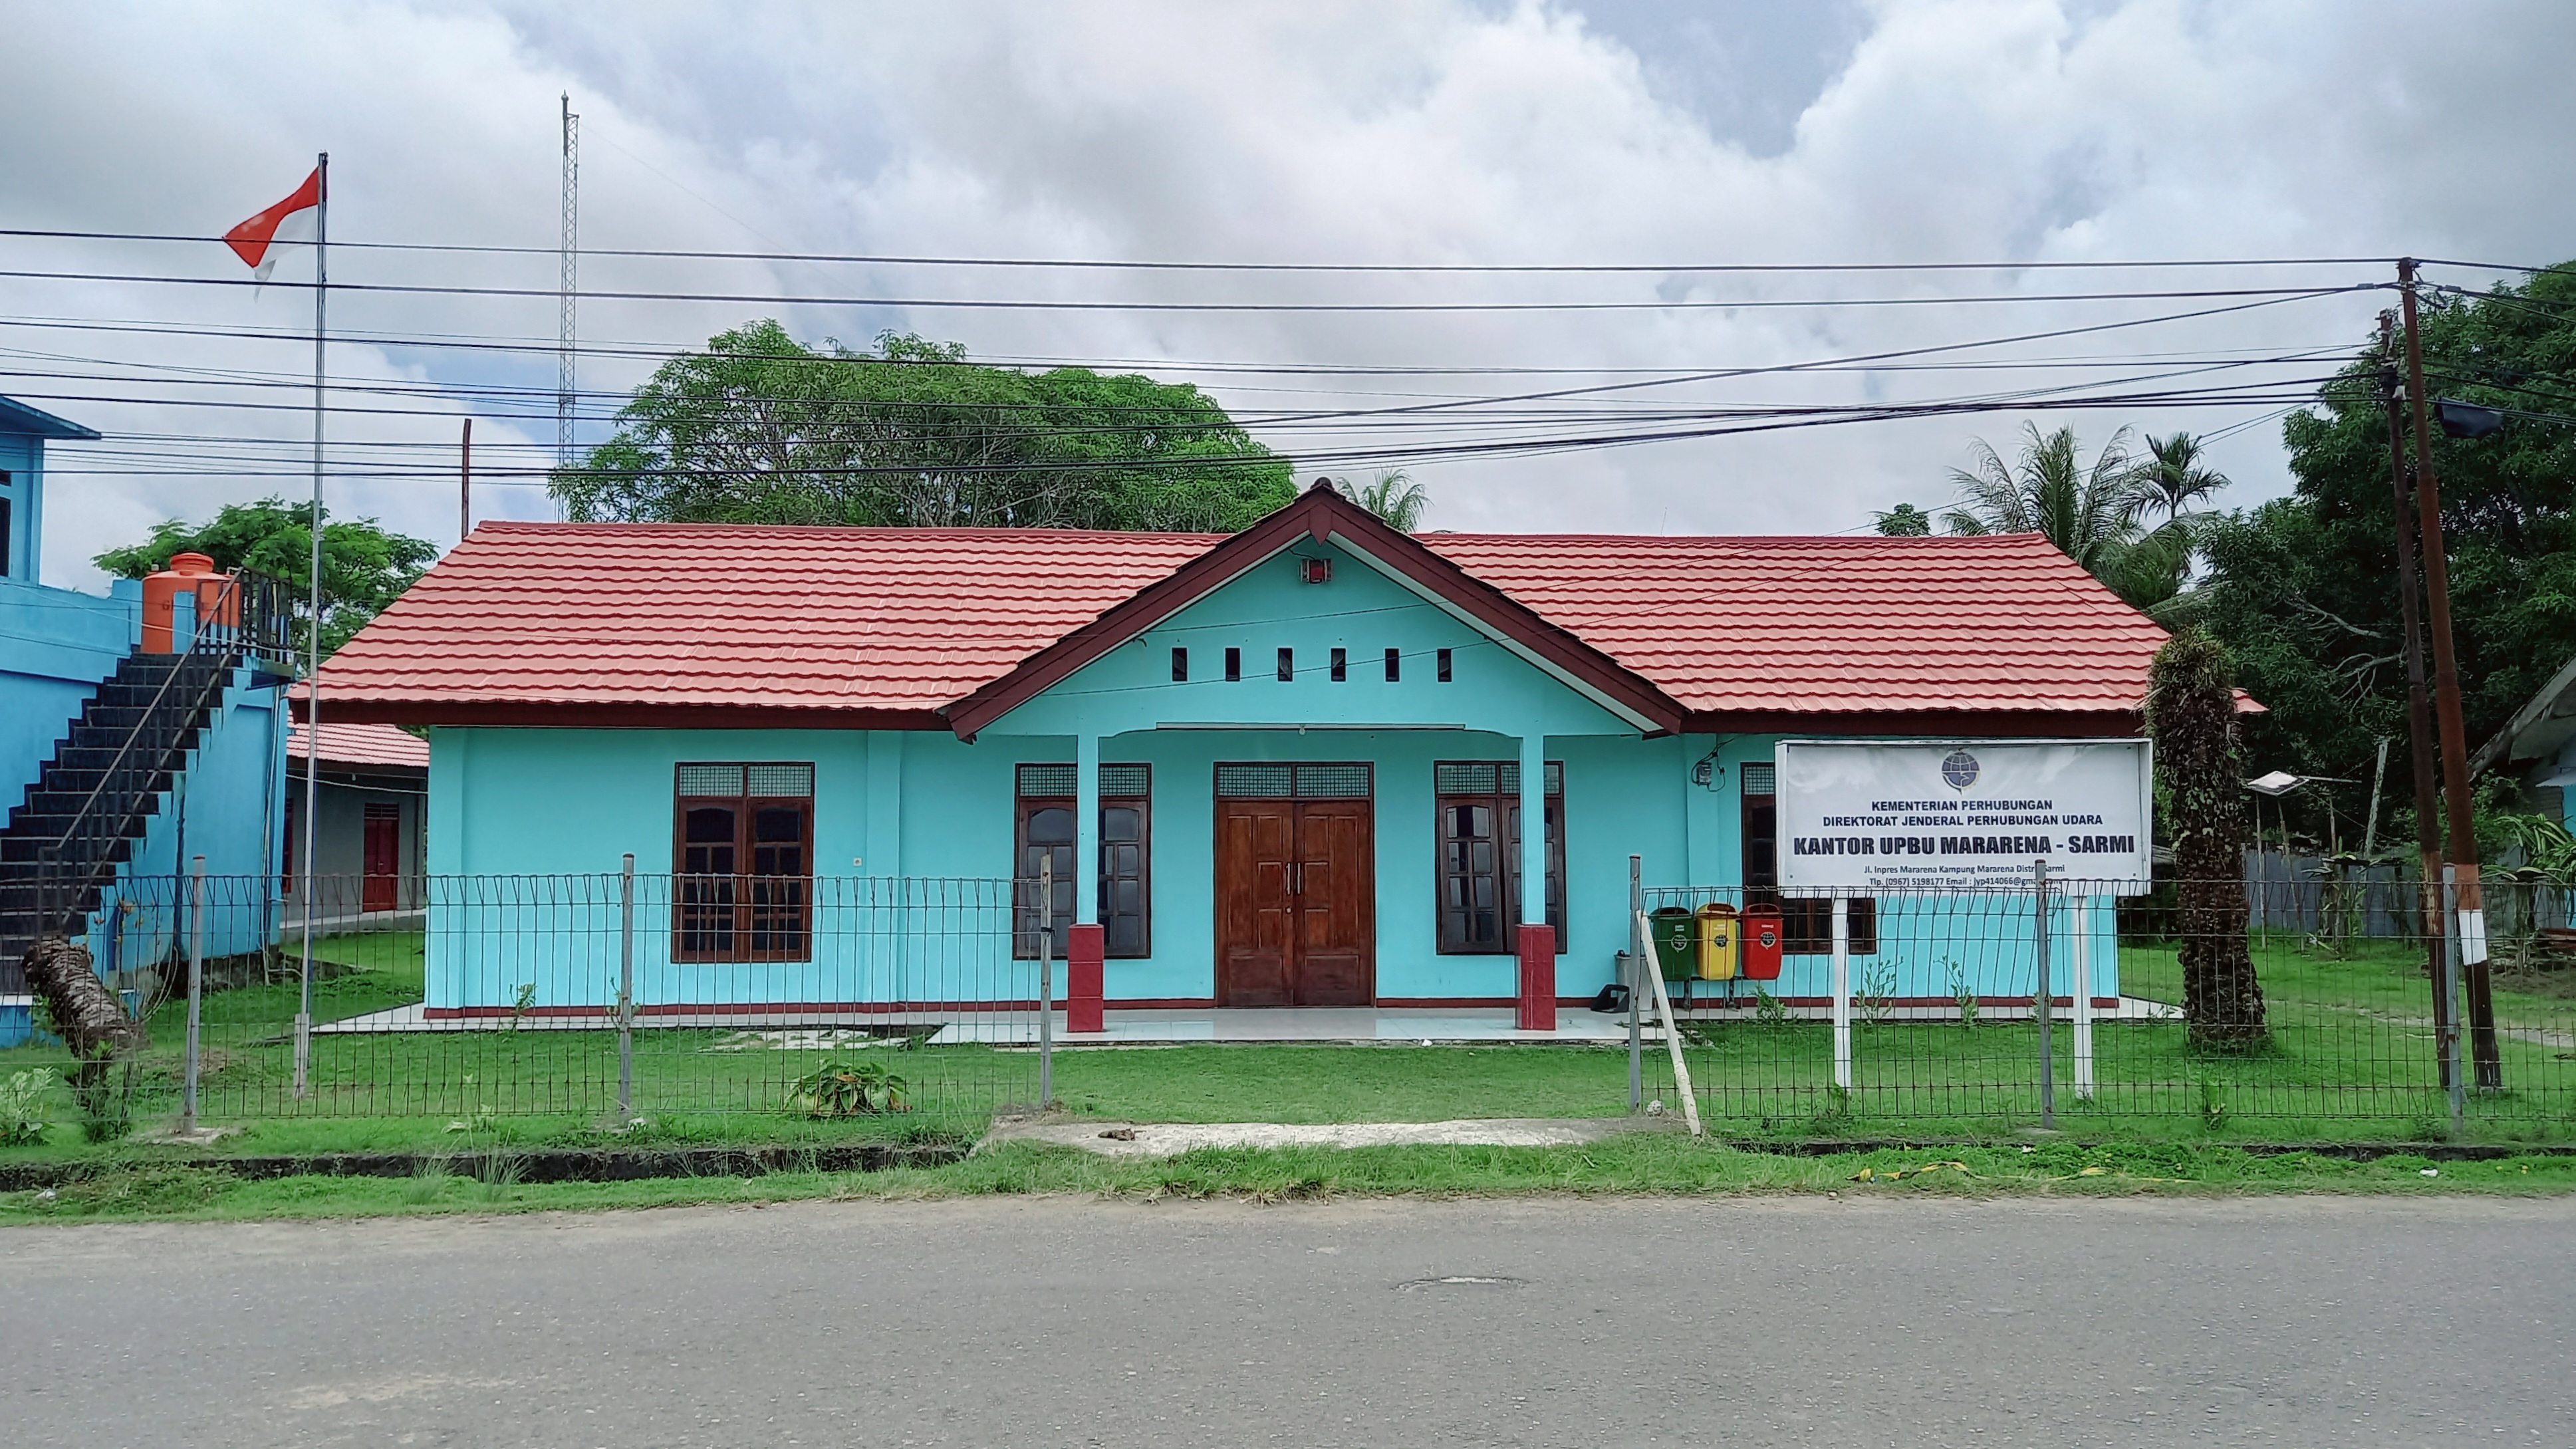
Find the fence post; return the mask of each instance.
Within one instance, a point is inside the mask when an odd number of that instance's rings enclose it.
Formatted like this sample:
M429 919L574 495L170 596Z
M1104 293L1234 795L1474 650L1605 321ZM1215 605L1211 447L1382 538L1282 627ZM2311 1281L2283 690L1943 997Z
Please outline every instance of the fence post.
M1052 1086L1052 851L1040 860L1039 961L1039 1106L1042 1111L1053 1101Z
M2092 1100L2095 1088L2093 988L2090 966L2094 899L2088 894L2070 899L2071 951L2073 974L2073 1011L2075 1084L2078 1100Z
M618 1118L621 1129L634 1120L632 1106L633 1076L635 857L631 852L622 857L620 907L620 973L617 1005L619 1069L618 1090Z
M1633 1114L1642 1108L1642 1068L1639 976L1652 945L1645 932L1646 911L1642 880L1642 857L1633 853L1629 858L1631 881L1631 924L1632 944L1622 982L1628 994L1627 1033L1629 1110Z
M1853 1079L1853 1052L1851 1027L1852 999L1850 973L1849 897L1837 894L1832 900L1831 921L1831 963L1833 1071L1835 1086L1846 1093L1851 1090Z
M2040 1058L2039 1078L2043 1129L2054 1129L2053 1034L2050 921L2051 907L2046 859L2034 860L2035 935L2037 987L2034 999L2034 1012L2038 1027Z
M201 1056L201 1031L203 988L204 920L206 905L206 857L200 853L192 859L190 902L190 948L184 1061L183 1066L182 1132L193 1133L197 1128Z
M2438 1035L2447 1075L2451 1136L2455 1141L2463 1136L2465 1086L2459 1006L2459 987L2462 959L2462 942L2458 926L2458 900L2456 867L2447 863L2442 867L2443 975L2438 989L2445 1007L2439 1017Z

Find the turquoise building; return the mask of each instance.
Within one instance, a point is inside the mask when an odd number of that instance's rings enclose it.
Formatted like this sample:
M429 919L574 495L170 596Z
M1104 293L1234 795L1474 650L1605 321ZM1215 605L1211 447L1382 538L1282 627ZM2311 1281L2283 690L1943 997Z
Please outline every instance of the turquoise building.
M430 1015L603 1011L617 992L613 909L537 928L536 901L557 888L594 904L628 852L649 882L636 948L642 1009L880 1009L1035 1000L1037 925L1056 927L1058 995L1118 1007L1513 1006L1543 1014L1596 993L1631 940L1631 855L1649 887L1760 901L1776 883L1771 748L1781 737L1968 738L2129 735L2161 631L2038 538L1773 538L1400 534L1321 486L1239 535L486 523L324 667L323 718L429 727ZM2028 928L2000 922L1970 950L1926 902L1860 906L1854 945L1902 997L1947 1001L1962 956L1990 994L2028 993ZM961 963L937 927L937 882L1017 881L1022 929L988 958ZM1785 902L1789 955L1775 995L1824 997L1823 914ZM2095 991L2116 995L2106 933ZM1039 866L1052 864L1056 898L1037 904Z
M145 649L143 585L120 579L106 596L46 585L40 579L47 445L98 440L89 428L0 397L0 651L0 798L9 808L0 832L0 1047L25 1039L32 1011L19 965L23 951L49 923L84 939L111 983L142 993L171 975L186 864L202 853L211 873L255 882L273 879L277 868L285 730L275 688L285 677L259 609L243 610L194 650ZM271 939L275 914L255 900L219 915L207 943L211 954L257 951ZM180 640L193 637L195 594L182 591L173 606ZM165 768L111 770L117 762L164 762Z

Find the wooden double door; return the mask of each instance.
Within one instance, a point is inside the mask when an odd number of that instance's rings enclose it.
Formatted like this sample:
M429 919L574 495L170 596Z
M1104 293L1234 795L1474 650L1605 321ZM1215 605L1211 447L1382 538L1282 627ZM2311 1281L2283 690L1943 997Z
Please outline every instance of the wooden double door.
M1217 1001L1219 1006L1365 1006L1374 1002L1373 808L1370 798L1230 798L1221 793L1216 803Z

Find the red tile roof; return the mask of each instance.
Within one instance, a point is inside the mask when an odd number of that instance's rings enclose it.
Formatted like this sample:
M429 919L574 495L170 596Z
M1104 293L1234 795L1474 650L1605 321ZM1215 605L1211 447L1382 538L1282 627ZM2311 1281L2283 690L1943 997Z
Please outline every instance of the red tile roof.
M486 523L325 665L324 698L371 718L427 719L458 706L689 708L927 712L961 699L1219 542L1217 536L1036 530L883 530L699 525ZM2162 632L2037 536L1898 538L1425 534L1419 541L1699 712L2134 711Z
M326 719L320 727L321 761L324 765L384 768L389 767L426 770L431 760L428 742L393 725L360 723L335 723ZM301 760L307 756L312 727L302 722L293 723L286 750L291 758ZM326 713L330 701L326 694Z
M1637 537L1432 534L1423 540L1435 550L1658 685L1695 711L2134 710L2145 693L2148 664L2166 634L2038 535L1903 538L1794 536Z

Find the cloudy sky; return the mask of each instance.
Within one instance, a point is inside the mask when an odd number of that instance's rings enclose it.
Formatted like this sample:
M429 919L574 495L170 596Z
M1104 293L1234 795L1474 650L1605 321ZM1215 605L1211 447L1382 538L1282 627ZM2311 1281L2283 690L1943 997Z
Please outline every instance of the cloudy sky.
M457 420L472 415L485 470L540 467L552 445L559 95L580 112L585 247L948 258L1644 268L1593 272L1172 272L586 257L585 290L715 294L727 301L591 298L580 307L587 437L662 351L765 314L814 339L914 330L998 360L1082 360L1200 382L1312 475L1404 462L1434 493L1432 527L1793 533L1855 529L1897 500L1939 504L1972 436L2007 443L2023 422L2206 432L2242 503L2285 487L2277 401L2360 341L2385 293L2288 294L2386 280L2384 264L1748 274L1715 266L2426 257L2523 266L2576 257L2575 8L2564 4L1953 0L1785 5L1754 0L1299 0L1299 4L567 5L422 3L12 6L0 211L13 229L211 235L283 195L329 150L334 241L527 248L523 253L333 247L334 504L449 543ZM214 244L0 236L0 389L111 434L56 451L45 546L47 581L95 587L88 557L166 517L307 487L310 292L240 287L241 266ZM1924 401L2057 389L2076 396L2244 386L2255 403L1941 416L1481 459L1403 454L1447 444L1709 427L1709 409ZM541 491L498 481L477 497L482 516L551 516ZM1435 306L1470 310L1157 310L1101 303ZM363 291L368 285L521 289L515 296ZM1625 390L1501 404L1475 400L1614 385ZM926 305L940 300L1089 304L1005 309ZM2431 276L2477 286L2496 274L2455 265ZM310 254L286 258L278 282L310 279ZM1872 364L1701 377L1861 357Z

